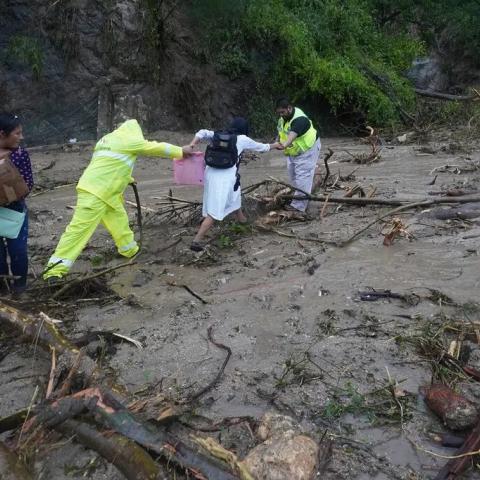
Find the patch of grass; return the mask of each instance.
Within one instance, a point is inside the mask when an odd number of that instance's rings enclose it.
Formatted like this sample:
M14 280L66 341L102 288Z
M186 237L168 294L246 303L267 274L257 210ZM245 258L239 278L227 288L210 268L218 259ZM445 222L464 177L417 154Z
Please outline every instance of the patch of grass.
M228 227L228 230L233 234L243 235L247 235L252 233L252 226L249 224L245 224L236 222L232 222Z
M90 263L91 263L93 267L97 267L103 264L104 262L104 257L100 255L95 255L90 259Z
M351 414L356 416L364 414L366 411L366 400L365 396L359 393L356 387L355 387L349 382L347 382L341 395L335 395L324 407L322 414L323 417L328 420L336 420L347 414Z
M422 99L417 103L417 122L419 127L423 130L430 130L435 127L446 126L455 129L462 127L466 127L474 136L480 125L480 105L476 102L457 102L453 101L447 102L438 100Z
M276 379L275 388L283 389L290 385L303 385L312 381L323 378L323 373L314 372L308 367L316 366L310 359L308 352L304 352L300 354L290 356L284 363L282 374Z
M452 387L460 381L464 381L467 377L463 370L460 362L448 354L448 347L451 341L457 337L453 334L448 334L449 331L455 330L457 322L442 312L431 320L419 325L417 329L411 334L397 337L396 342L401 345L408 345L413 346L417 354L421 357L429 361L432 373L432 382L441 383Z
M440 291L435 289L429 289L430 293L426 298L430 300L432 302L439 305L440 306L456 306L457 304L452 298Z
M227 235L221 234L217 242L219 247L223 249L232 248L234 244L233 240Z
M348 381L344 387L334 394L331 400L325 405L321 414L324 419L329 420L338 420L345 415L349 414L357 417L364 416L373 424L380 425L387 424L400 424L412 416L409 407L412 398L401 391L396 383L389 379L387 385L368 393L362 394L358 391L358 388Z
M101 462L101 456L97 456L80 465L70 465L64 464L64 474L68 476L77 477L90 477L99 469Z

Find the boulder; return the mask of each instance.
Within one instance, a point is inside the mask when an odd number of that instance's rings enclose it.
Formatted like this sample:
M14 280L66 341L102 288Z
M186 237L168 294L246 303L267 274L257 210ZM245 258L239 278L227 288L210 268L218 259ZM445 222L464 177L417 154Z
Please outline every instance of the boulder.
M242 462L256 480L309 480L316 477L320 449L318 444L311 438L303 433L301 427L293 418L268 411L261 420L257 432L257 437L264 442L252 449Z
M267 440L253 449L244 460L243 463L256 480L312 480L316 477L318 456L319 456L319 447L315 441L304 435L293 435L289 432L275 436Z

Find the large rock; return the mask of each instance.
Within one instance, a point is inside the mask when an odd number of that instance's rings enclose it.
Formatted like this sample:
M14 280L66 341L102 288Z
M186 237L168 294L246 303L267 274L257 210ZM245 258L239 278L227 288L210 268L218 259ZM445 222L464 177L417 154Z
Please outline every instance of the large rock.
M319 454L319 448L316 442L304 435L292 435L288 434L276 436L267 440L253 449L246 457L243 462L246 467L256 480L312 480L315 478L317 469L317 461Z
M449 83L448 75L445 72L444 65L439 57L435 55L429 57L416 59L407 73L408 78L413 82L416 88L439 91L443 91L448 87Z
M261 420L257 433L258 438L264 441L252 450L245 458L243 463L256 480L309 480L315 478L316 474L319 455L319 447L315 441L306 435L302 434L301 428L295 420L290 417L274 413L268 411Z
M260 440L264 441L275 436L284 435L291 435L302 433L299 425L293 418L272 412L268 412L262 417L257 431L257 435Z

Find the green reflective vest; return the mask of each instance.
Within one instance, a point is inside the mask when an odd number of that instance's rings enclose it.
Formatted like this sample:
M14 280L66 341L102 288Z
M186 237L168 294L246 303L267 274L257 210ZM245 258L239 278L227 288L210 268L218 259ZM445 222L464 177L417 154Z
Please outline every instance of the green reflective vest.
M317 132L309 118L310 124L310 128L306 133L296 138L289 147L283 150L284 154L288 156L298 156L311 148L314 144L317 138ZM293 116L289 121L285 121L281 116L279 120L277 128L280 142L286 141L290 130L290 126L293 121L294 120L299 117L307 117L301 109L295 107Z
M168 158L182 158L183 154L181 147L159 142L145 140L141 128L136 120L128 120L119 126L116 130L100 139L96 145L90 163L82 175L77 185L77 189L92 193L108 204L114 204L113 197L123 193L128 184L132 182L132 171L138 155Z

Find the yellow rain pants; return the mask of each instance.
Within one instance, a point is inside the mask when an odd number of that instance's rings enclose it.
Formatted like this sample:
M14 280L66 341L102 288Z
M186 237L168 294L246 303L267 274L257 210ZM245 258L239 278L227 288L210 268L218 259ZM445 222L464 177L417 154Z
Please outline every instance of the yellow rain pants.
M139 248L129 227L128 218L123 205L123 191L133 181L132 172L138 155L168 158L182 158L183 152L181 147L162 142L149 141L144 138L141 128L137 121L132 119L126 121L115 130L101 138L96 145L90 163L82 175L77 185L78 199L74 215L49 262L43 278L65 276L101 221L111 234L121 255L131 257L137 253Z
M111 197L108 204L93 194L82 190L78 190L77 203L73 217L61 238L54 253L47 264L55 265L44 274L43 278L56 277L62 277L68 272L76 259L80 254L95 231L100 221L109 232L115 241L119 254L126 257L132 257L138 252L139 247L134 239L134 235L129 226L129 220L123 204L123 197L120 193L115 197Z

